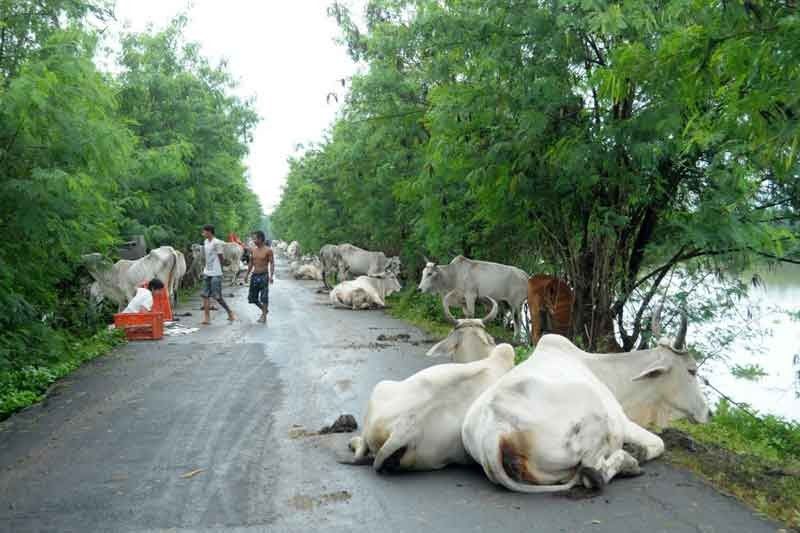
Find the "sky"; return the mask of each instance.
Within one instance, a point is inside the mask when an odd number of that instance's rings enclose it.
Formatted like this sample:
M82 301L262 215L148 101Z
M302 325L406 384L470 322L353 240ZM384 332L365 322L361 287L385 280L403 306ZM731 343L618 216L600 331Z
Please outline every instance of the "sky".
M163 28L174 15L180 12L188 12L190 21L186 33L187 40L199 42L203 54L214 62L227 58L229 70L239 82L238 95L245 97L254 96L256 109L262 119L255 131L247 162L252 188L259 196L266 213L271 212L279 201L281 189L288 171L287 158L296 153L297 145L321 141L326 128L331 124L343 100L344 90L338 80L351 76L358 69L347 54L345 48L334 41L340 35L335 20L327 16L327 8L333 0L194 0L190 6L188 0L116 0L116 22L111 28L113 36L126 26L133 31L142 31L151 23L156 29ZM330 92L339 94L339 102L325 99ZM344 3L356 9L361 0L352 0Z

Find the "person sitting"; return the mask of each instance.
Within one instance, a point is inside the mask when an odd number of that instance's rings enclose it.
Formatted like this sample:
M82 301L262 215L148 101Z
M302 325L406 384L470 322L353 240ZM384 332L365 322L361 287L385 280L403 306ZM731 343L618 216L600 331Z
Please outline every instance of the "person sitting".
M122 313L132 313L149 312L153 306L153 300L152 291L163 289L164 285L162 281L157 278L153 278L148 283L147 287L145 288L140 287L136 289L136 293Z

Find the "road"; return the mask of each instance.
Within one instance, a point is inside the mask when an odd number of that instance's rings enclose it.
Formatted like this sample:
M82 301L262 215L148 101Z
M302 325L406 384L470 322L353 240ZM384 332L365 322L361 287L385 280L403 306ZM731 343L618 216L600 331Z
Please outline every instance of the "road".
M212 325L192 335L128 344L110 355L91 362L55 386L48 399L0 424L0 532L54 531L322 531L413 532L425 531L582 532L774 532L780 527L757 516L736 501L718 493L691 474L657 461L648 465L644 477L614 481L602 494L584 499L558 495L524 495L511 493L489 483L478 468L449 468L439 472L378 476L371 468L340 465L335 460L350 435L307 436L343 413L354 413L360 422L371 389L380 379L401 379L434 362L422 356L428 347L421 332L378 311L356 312L329 308L326 296L315 293L316 283L291 281L282 268L271 294L273 312L268 325L256 324L257 309L247 306L245 289L225 289L241 319L232 325L218 312ZM193 313L181 319L187 326L200 322L199 299L190 300L181 310ZM410 334L406 341L377 341L380 335Z

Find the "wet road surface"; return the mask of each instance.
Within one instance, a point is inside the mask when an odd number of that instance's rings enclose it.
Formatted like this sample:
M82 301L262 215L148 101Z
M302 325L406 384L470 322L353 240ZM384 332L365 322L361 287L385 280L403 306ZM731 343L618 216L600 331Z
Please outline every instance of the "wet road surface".
M55 386L46 401L0 423L0 532L54 531L323 531L414 532L426 531L581 532L774 532L779 528L728 497L719 494L695 476L657 461L647 465L644 477L615 480L602 494L586 499L574 499L561 495L520 495L490 484L478 468L449 468L438 472L377 476L371 468L340 465L335 460L351 435L308 436L343 413L353 413L360 423L370 391L380 379L401 379L437 361L423 357L428 347L423 333L378 311L356 312L329 308L326 295L315 293L318 283L289 280L283 268L271 292L272 311L268 325L256 324L257 309L247 305L245 288L223 290L241 319L229 325L222 312L215 313L213 325L191 335L129 344L109 355L91 362ZM187 326L197 325L201 316L199 299L191 299L179 311L193 314L180 320ZM393 336L411 336L397 341L376 340L379 335Z

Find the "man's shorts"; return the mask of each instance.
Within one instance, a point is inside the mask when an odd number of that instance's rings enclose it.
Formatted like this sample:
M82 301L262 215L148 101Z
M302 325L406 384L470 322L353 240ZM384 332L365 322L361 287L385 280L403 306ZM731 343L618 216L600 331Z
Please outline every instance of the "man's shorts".
M201 296L204 298L214 298L218 300L222 299L222 276L204 276L203 281L203 286L201 292Z
M269 278L268 273L254 273L251 275L248 299L249 303L259 305L268 306L269 300Z

